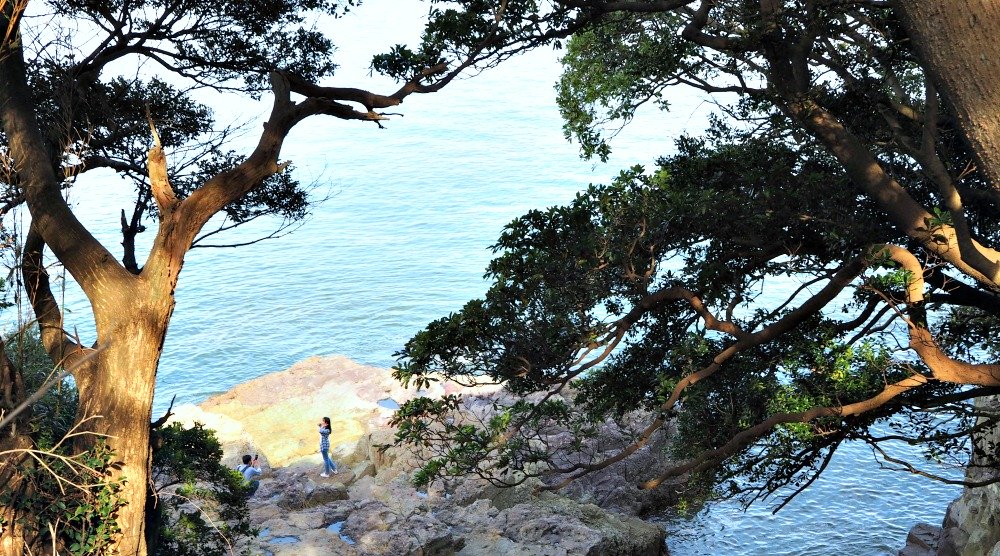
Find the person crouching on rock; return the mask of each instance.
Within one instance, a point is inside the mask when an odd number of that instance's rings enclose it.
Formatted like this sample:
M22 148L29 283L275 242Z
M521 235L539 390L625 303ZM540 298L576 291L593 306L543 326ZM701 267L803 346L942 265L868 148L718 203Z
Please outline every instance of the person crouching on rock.
M242 457L242 465L237 466L236 470L242 474L244 479L244 483L248 490L247 497L252 496L260 486L260 482L257 478L263 473L258 465L258 458L256 454L252 459L248 453Z
M329 456L329 451L330 447L329 438L331 431L331 422L329 417L323 417L319 424L320 444L320 449L324 462L324 472L319 475L322 477L329 477L331 473L337 473L336 466Z

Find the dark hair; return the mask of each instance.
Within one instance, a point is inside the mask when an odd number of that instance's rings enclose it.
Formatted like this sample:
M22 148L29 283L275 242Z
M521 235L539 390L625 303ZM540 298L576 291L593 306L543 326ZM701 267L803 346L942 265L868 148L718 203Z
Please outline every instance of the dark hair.
M328 417L323 417L322 420L325 424L329 425L330 423L330 418Z
M247 454L242 457L242 459L243 463L248 465L251 461L251 456L248 454Z

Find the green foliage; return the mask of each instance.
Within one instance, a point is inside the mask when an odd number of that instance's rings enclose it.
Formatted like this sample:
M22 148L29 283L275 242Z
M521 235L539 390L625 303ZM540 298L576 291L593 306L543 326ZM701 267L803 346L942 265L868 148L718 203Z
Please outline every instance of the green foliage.
M448 477L473 474L484 478L498 486L513 486L534 475L548 462L549 456L540 440L546 430L567 427L574 421L566 403L561 400L547 400L535 405L521 399L508 406L493 402L489 418L480 420L471 418L465 410L462 397L449 395L439 399L419 397L404 403L389 423L397 429L394 443L425 450L425 464L413 474L412 483L419 488L425 488L430 482ZM519 429L516 435L509 434L513 427Z
M937 97L892 4L774 2L772 12L750 2L722 1L676 8L605 2L483 4L480 0L433 1L423 42L377 58L374 68L402 78L438 59L489 67L524 49L568 41L557 91L566 136L579 142L584 157L608 158L611 136L648 102L667 108L667 88L685 84L709 94L736 93L732 103L716 94L717 109L703 138L682 137L654 169L630 168L608 185L592 186L568 205L530 212L506 226L486 273L492 284L486 295L416 334L398 354L397 377L419 386L440 380L501 382L527 406L505 426L461 421L457 399L439 407L427 402L400 416L401 444L431 446L437 455L424 479L469 469L482 474L514 444L531 463L563 476L588 466L586 461L565 461L577 443L547 445L543 422L580 432L643 409L677 426L674 456L691 463L692 478L749 499L810 485L842 442L865 440L878 452L892 439L920 445L932 460L969 460L968 432L998 417L970 406L971 397L996 391L933 381L901 392L890 385L910 377L933 377L916 354L905 351L911 328L929 332L947 353L975 362L992 362L999 350L994 333L1000 306L994 285L926 250L966 223L971 239L995 247L1000 237L993 185L967 163L974 158L944 100ZM927 270L922 277L900 268L878 244L905 246ZM565 420L543 401L574 387L573 415ZM895 209L897 201L925 208L922 226ZM961 214L950 211L941 191L955 185L963 201ZM920 302L908 296L921 277L925 286ZM533 449L543 444L550 453L544 462ZM941 102L932 119L928 101ZM872 184L874 169L887 176Z
M760 293L770 284L824 279L853 257L865 257L871 243L900 241L898 232L878 226L879 211L853 194L829 159L810 148L745 138L741 144L682 138L676 155L661 159L653 172L637 167L623 172L609 185L591 186L569 205L528 212L505 227L486 275L494 281L483 299L470 301L461 311L429 324L399 351L396 377L420 385L433 380L499 381L522 400L494 409L505 419L476 422L462 416L460 398L414 401L397 414L398 443L424 448L435 454L415 479L422 483L453 474L474 473L508 485L530 475L559 474L589 462L566 460L593 435L595 424L625 419L637 408L657 413L681 381L710 365L735 342L703 324L685 296L694 295L708 310L746 331L774 326L791 312ZM867 327L855 331L829 314L814 312L797 326L782 331L780 340L741 350L712 375L687 387L672 417L677 425L671 456L683 461L717 450L760 423L779 415L796 415L818 407L838 407L865 400L921 368L918 363L892 358L893 337ZM694 473L689 482L719 487L718 494L751 500L787 485L807 485L838 445L850 439L870 439L890 424L908 422L928 448L926 453L969 453L946 432L957 421L923 420L913 408L957 389L936 383L860 417L844 418L828 415L782 423L738 449L720 465ZM875 254L870 271L853 282L856 295L841 297L845 313L856 314L872 302L902 302L912 276ZM530 402L570 382L574 388L573 413L546 401ZM576 439L557 446L546 440L559 429ZM788 304L801 293L786 285ZM716 127L715 137L731 137L733 132ZM655 301L670 291L678 296Z
M122 484L105 479L114 464L114 454L101 442L83 454L73 455L68 446L56 441L64 438L73 426L78 396L73 384L64 382L53 388L32 405L28 423L38 447L18 468L17 479L22 487L0 494L0 506L10 506L22 515L38 517L25 524L38 530L29 532L28 538L37 537L36 545L50 546L48 525L52 525L58 533L55 543L71 554L104 554L117 528L114 516L124 502L117 496ZM241 540L256 533L250 526L246 487L241 474L220 464L222 449L213 432L199 425L186 429L175 423L154 432L154 479L158 487L156 504L148 507L148 520L154 529L151 553L165 555L226 555ZM29 329L7 337L8 358L22 369L27 391L33 392L53 375L53 367L35 332Z
M597 26L576 34L568 41L566 54L562 60L565 69L557 86L557 100L564 122L564 133L568 139L577 139L585 158L598 157L605 162L611 151L603 126L616 122L623 126L631 120L639 106L653 101L664 110L669 106L663 92L673 76L696 70L697 61L692 56L694 49L680 37L682 18L675 14L665 13L642 20L626 16L614 17Z
M334 68L328 55L332 47L331 42L309 24L311 13L339 14L355 5L356 1L300 0L281 2L257 1L226 5L200 0L188 0L170 5L154 1L130 2L60 0L48 3L58 16L81 22L91 22L98 27L107 28L117 21L127 21L131 31L148 35L147 41L155 43L160 49L162 64L167 69L192 76L204 85L228 85L259 91L265 86L266 71L276 68L289 68L306 77L312 78L329 74ZM107 61L83 59L77 67L79 72L101 68L94 66ZM124 12L129 16L127 20L117 17Z
M78 391L67 379L49 388L48 392L30 407L31 417L28 424L34 437L42 444L47 445L55 444L69 433L74 423L78 402ZM34 393L56 373L61 369L55 366L42 345L36 329L31 327L7 336L5 340L7 355L11 362L21 370L27 394Z
M815 264L831 258L825 229L800 216L808 213L833 221L850 219L857 202L830 179L823 198L804 195L792 201L776 192L790 182L820 182L813 174L830 169L819 162L805 168L797 163L796 153L783 146L756 142L710 148L705 142L685 139L678 143L679 155L662 160L651 174L638 167L624 172L609 186L593 186L567 206L531 212L507 225L495 248L500 254L486 270L494 282L484 299L470 302L460 312L430 324L404 346L396 372L398 378L415 382L480 377L503 382L514 394L527 395L576 378L578 414L566 415L562 407L520 400L512 410L516 427L497 428L492 422L471 430L449 422L459 405L455 398L442 405L425 402L400 412L398 443L445 443L420 480L447 473L524 470L545 460L531 441L544 428L562 427L586 437L596 423L641 408L655 411L682 377L700 367L722 345L704 330L692 330L694 320L683 306L670 304L643 307L650 293L679 283L699 292L705 303L717 303L734 294L749 296L767 273L782 275L795 271L797 264L768 262L774 228L785 228ZM722 377L705 382L687 393L681 431L689 453L717 445L765 415L770 397L780 391L776 354L767 355L774 363L758 372L752 370L762 354L754 354ZM576 358L590 350L601 350L618 329L617 319L646 308L608 364L581 373ZM843 247L859 250L863 240L845 235L836 239Z
M396 45L387 53L373 57L372 69L399 80L408 80L417 75L424 69L441 61L468 61L477 67L491 67L525 49L526 44L520 44L508 50L506 46L525 41L532 46L552 43L552 38L538 40L534 35L539 28L538 14L543 4L535 0L509 0L500 5L488 0L432 0L428 15L428 20L418 48L411 48L405 45Z
M1000 355L1000 337L992 333L1000 323L1000 315L973 307L959 307L949 313L947 317L941 324L941 340L944 345L949 347L955 356L978 362L988 362L997 360Z
M220 464L222 449L213 431L197 423L192 428L184 428L177 422L154 432L153 480L156 485L155 506L147 505L148 521L154 529L151 535L151 553L163 556L227 555L240 545L240 541L257 533L249 524L249 509L247 501L247 489L241 474Z
M235 5L198 0L185 0L178 3L57 0L46 4L52 15L42 40L27 41L28 79L36 109L57 172L70 186L80 174L101 168L111 170L135 183L136 194L122 216L129 221L123 228L126 264L134 271L134 236L145 230L146 222L159 216L149 187L145 156L150 144L150 118L170 156L169 179L181 199L220 171L231 169L242 159L223 147L240 129L217 123L212 110L201 102L215 93L239 92L257 98L270 88L268 75L278 69L315 81L332 76L337 66L332 62L333 42L314 24L318 17L343 15L357 4L356 0L297 0L285 2L254 2ZM288 171L267 177L262 187L225 207L229 225L237 225L269 214L283 219L282 228L306 215L307 191ZM19 203L19 183L4 179L6 201ZM152 71L121 74L119 68L151 63Z
M67 447L44 445L20 458L17 470L19 487L0 491L0 506L13 508L24 520L21 524L27 529L25 538L37 538L40 546L56 546L66 553L76 555L108 554L114 537L120 530L115 519L124 502L120 496L122 480L112 481L107 478L114 465L114 455L102 441L98 441L89 451L70 456Z

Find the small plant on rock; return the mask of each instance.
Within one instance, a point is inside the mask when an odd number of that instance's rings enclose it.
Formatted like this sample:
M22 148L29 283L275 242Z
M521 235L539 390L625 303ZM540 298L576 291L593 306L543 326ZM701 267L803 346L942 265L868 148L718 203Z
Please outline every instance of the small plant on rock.
M147 505L147 527L150 532L150 552L160 556L227 555L238 551L241 540L251 537L257 533L250 525L247 498L247 489L239 473L220 464L222 448L213 431L197 423L192 428L185 428L176 422L154 431L153 452L153 478L156 488Z

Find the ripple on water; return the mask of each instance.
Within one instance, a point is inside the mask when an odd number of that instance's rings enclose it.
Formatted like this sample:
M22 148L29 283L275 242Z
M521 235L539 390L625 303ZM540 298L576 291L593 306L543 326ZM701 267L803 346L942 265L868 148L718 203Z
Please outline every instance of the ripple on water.
M830 554L842 554L854 556L895 556L904 543L909 529L918 522L940 523L948 503L960 493L961 488L882 469L872 459L871 450L861 443L847 443L837 452L823 476L776 514L770 512L783 497L760 502L744 510L736 501L711 502L691 519L671 519L664 522L671 556L714 556L724 554L737 554L745 556L826 556ZM919 453L909 447L899 446L895 455L904 455L914 461L919 461ZM948 477L959 473L952 469L934 469Z

